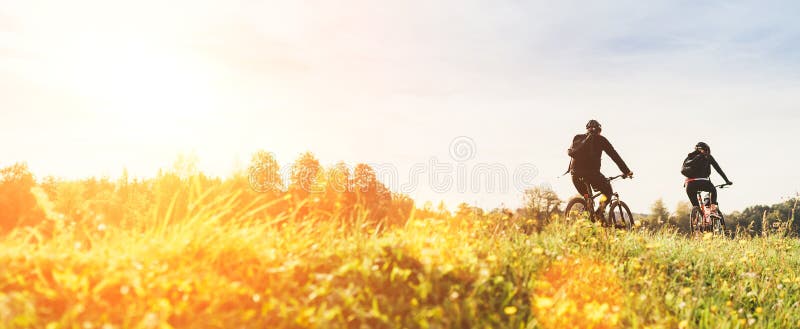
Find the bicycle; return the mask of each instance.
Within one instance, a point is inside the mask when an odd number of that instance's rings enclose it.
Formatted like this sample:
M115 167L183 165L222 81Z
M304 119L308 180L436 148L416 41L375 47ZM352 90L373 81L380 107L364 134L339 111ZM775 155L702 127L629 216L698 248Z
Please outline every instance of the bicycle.
M570 199L565 209L564 216L567 223L573 223L579 219L583 218L587 218L592 222L596 221L594 209L594 199L603 193L598 192L591 196L592 190L590 184L584 180L583 182L590 193ZM618 193L614 192L610 201L606 205L610 205L609 212L602 224L603 226L629 230L633 228L634 222L632 214L626 203L621 200ZM612 177L608 177L606 181L611 182L616 179L621 178L625 179L625 174Z
M711 212L711 197L710 192L698 191L697 196L698 204L702 205L699 207L693 208L690 217L690 234L693 235L699 234L705 232L710 232L714 235L725 236L725 225L724 216L718 208L716 212ZM731 184L723 184L715 187L722 190ZM708 193L708 195L703 196L704 193Z

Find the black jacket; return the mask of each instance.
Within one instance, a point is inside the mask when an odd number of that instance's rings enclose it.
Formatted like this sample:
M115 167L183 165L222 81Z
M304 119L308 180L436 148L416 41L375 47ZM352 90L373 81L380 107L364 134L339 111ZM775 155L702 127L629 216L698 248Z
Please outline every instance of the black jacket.
M703 154L698 151L693 152L688 154L686 159L684 163L694 168L698 168L697 173L691 176L697 176L695 177L687 177L690 178L708 178L711 173L711 167L712 165L719 175L727 182L729 182L729 180L716 161L710 154Z
M608 140L603 135L595 135L587 136L587 134L579 134L574 137L571 147L568 150L568 154L572 159L569 170L573 173L581 174L599 172L601 165L601 160L602 152L605 152L617 165L624 175L630 172L630 170Z

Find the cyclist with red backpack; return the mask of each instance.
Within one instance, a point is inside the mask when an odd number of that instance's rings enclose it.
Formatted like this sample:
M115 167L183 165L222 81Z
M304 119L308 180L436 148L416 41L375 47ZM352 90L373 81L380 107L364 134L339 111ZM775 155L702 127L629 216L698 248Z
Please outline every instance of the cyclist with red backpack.
M709 145L703 142L698 142L695 147L695 151L689 153L683 163L681 173L687 177L685 182L686 192L694 208L699 208L700 206L697 196L698 191L710 192L711 213L717 212L718 206L716 188L710 181L711 165L725 181L727 186L733 184L727 177L711 154Z

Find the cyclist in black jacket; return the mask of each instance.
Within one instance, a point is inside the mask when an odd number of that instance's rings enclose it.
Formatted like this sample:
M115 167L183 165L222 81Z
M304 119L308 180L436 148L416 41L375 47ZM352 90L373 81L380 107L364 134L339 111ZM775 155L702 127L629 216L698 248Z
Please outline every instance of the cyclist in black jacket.
M686 171L687 177L685 184L686 188L686 192L694 208L699 208L699 202L696 196L698 191L703 191L710 192L711 211L716 213L718 204L717 201L716 187L711 182L709 178L711 173L711 165L725 181L727 185L733 184L722 170L717 162L711 154L709 145L703 142L699 142L695 147L695 151L688 154L684 162L684 167L689 167L693 169Z
M568 155L572 158L570 164L568 172L572 174L572 181L578 192L582 195L590 194L592 191L587 191L584 182L588 182L590 187L601 192L600 204L596 212L598 218L603 219L603 215L606 204L613 194L613 190L610 184L604 175L600 172L601 162L601 157L603 152L609 155L626 177L632 177L633 173L627 166L611 144L605 137L601 135L602 129L600 123L595 120L591 120L586 124L587 133L576 135L573 139L572 145L568 150Z

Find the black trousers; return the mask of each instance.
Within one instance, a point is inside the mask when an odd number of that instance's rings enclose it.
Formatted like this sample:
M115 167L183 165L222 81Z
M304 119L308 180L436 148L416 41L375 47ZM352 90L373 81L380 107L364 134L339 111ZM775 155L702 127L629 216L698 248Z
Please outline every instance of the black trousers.
M700 205L697 199L697 195L698 191L710 192L710 198L711 204L717 204L717 194L716 187L708 180L697 180L689 182L686 186L686 192L693 206L697 207Z
M591 190L587 191L585 183L588 182L591 188L600 192L605 196L607 200L610 200L613 193L612 187L610 183L607 179L601 172L597 171L598 172L586 173L572 173L572 180L575 187L581 195L592 194Z

